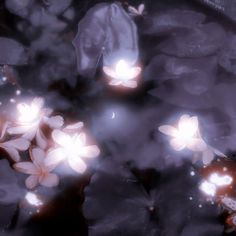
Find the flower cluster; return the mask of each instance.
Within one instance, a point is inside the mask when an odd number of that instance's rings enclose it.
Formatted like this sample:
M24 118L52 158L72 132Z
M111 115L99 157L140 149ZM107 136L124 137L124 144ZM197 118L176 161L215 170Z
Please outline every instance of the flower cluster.
M62 116L53 116L51 109L44 108L44 100L41 98L34 98L30 104L22 103L17 105L19 116L17 120L12 122L6 122L1 126L0 143L0 147L6 151L14 162L13 166L15 170L29 175L25 182L27 188L31 189L39 185L50 187L58 185L59 181L59 176L52 172L62 161L67 160L71 168L78 173L83 173L86 169L86 165L83 158L93 158L99 155L99 148L95 145L86 145L86 135L83 131L83 123L81 122L64 126L64 120ZM29 151L30 160L26 160L21 157L19 151ZM54 141L52 145L50 140Z

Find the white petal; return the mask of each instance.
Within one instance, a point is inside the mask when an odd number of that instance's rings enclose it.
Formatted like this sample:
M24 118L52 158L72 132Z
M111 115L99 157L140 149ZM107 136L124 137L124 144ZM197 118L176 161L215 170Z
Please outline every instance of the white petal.
M31 127L29 130L24 133L22 137L30 141L35 137L38 127Z
M16 163L13 165L14 169L15 169L20 172L27 174L37 174L38 171L34 164L30 162L18 162L20 163Z
M193 151L202 151L206 150L207 146L205 142L201 139L196 138L192 138L187 144L187 148Z
M81 151L81 155L82 157L91 158L97 157L100 153L100 152L99 148L95 145L91 145L93 146L87 146L82 148Z
M9 122L5 122L3 125L2 130L0 136L0 140L4 137L6 132L9 125Z
M44 160L45 166L47 167L49 171L53 170L58 164L66 158L66 154L63 150L63 148L58 148L56 149L52 149L54 150L49 151L45 159Z
M86 165L80 158L76 157L70 157L69 159L68 157L68 162L71 168L77 172L79 173L83 173L86 169L87 168Z
M182 140L177 138L174 138L170 140L170 143L172 147L173 148L177 151L179 151L183 150L186 146L186 145Z
M2 143L1 146L9 155L13 161L18 162L20 161L20 156L18 151L14 148L8 146L4 146Z
M133 6L129 6L128 9L130 13L137 15L139 15L139 14L138 10L134 7Z
M62 146L64 146L69 143L71 142L71 137L67 134L66 133L61 131L62 130L53 130L52 135L53 140L58 144Z
M31 176L27 177L26 181L25 179L25 184L27 188L32 189L38 185L38 176L34 175L29 175Z
M121 83L123 84L122 85L129 88L135 88L139 85L137 85L137 81L125 81Z
M14 126L16 127L11 127L7 129L7 132L11 135L22 134L30 130L31 128L31 126Z
M165 134L173 137L177 137L178 135L178 131L175 127L168 125L165 125L161 126L158 128L160 132L164 133Z
M188 124L190 117L190 116L186 114L185 114L181 116L178 123L178 128L181 130L182 127L186 125L187 122Z
M32 102L32 104L33 104L37 107L38 107L39 110L43 107L44 103L44 99L40 97L36 98L34 98Z
M113 79L115 80L111 80L109 83L109 85L113 86L117 86L122 84L122 82L123 81L119 80Z
M140 73L141 71L141 67L133 67L131 68L130 69L130 79L136 78Z
M104 73L109 76L113 78L116 78L116 74L114 70L112 68L105 66L103 68Z
M212 162L214 158L214 154L212 150L210 149L208 149L204 151L202 156L203 164L207 165L211 163Z
M27 140L23 138L17 138L19 139L15 139L5 142L4 145L15 148L16 149L22 151L24 151L28 149L30 145L30 142Z
M138 8L139 15L140 14L142 14L145 8L145 5L144 4L140 4Z
M49 127L53 129L60 128L63 126L64 122L64 120L62 116L54 116L49 118L48 118L46 122L49 126Z
M38 129L36 133L36 142L38 146L42 149L45 149L47 146L47 140L46 138L40 129Z
M74 130L82 128L84 125L84 123L82 122L79 122L72 124L65 127L65 129L72 130Z
M84 133L80 133L78 137L79 140L82 145L85 145L86 141L86 134Z
M52 173L50 173L46 175L39 181L41 185L48 187L53 187L58 185L59 183L59 179L57 175Z
M31 159L35 165L40 166L38 167L42 166L42 164L44 161L45 156L45 152L42 149L38 148L33 148L30 153L31 155L30 154Z

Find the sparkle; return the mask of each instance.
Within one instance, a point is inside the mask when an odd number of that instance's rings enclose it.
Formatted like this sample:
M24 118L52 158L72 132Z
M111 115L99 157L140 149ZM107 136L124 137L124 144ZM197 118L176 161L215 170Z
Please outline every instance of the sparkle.
M21 90L16 90L16 94L18 97L21 93Z
M216 192L216 186L214 184L210 183L207 181L203 181L200 186L199 189L206 194L210 196L215 196Z
M15 103L17 101L15 99L11 98L10 101L11 103Z
M4 76L3 78L2 76L2 81L4 81L4 83L7 79L8 78Z
M43 203L38 197L35 193L31 192L28 192L25 197L25 198L29 204L35 206L39 206L43 205Z
M193 171L191 171L190 174L191 176L195 176L195 172Z
M217 186L226 186L231 184L233 180L233 178L232 177L228 175L220 176L216 173L214 173L209 177L209 181Z

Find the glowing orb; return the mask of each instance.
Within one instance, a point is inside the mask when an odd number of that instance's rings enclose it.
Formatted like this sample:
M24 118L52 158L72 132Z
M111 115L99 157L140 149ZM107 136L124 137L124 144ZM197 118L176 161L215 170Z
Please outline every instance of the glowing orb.
M203 181L200 186L199 189L206 194L210 196L215 196L216 192L216 186L213 184L207 181Z
M43 205L43 202L39 199L37 195L31 192L28 192L25 197L25 198L29 204L35 206L39 206Z
M228 175L220 176L216 173L214 173L209 177L209 181L217 186L226 186L231 184L233 180L233 178L232 177Z

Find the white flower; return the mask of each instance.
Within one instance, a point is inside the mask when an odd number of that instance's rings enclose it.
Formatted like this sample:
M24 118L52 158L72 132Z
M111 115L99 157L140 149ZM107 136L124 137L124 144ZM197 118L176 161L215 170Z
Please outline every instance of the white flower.
M110 85L115 86L122 86L130 88L136 88L137 86L137 82L135 79L140 73L141 72L141 68L139 67L130 67L128 63L124 60L119 60L121 61L118 61L114 69L106 66L103 67L103 71L110 77L111 77L111 81L109 83Z
M185 149L183 148L187 148L193 151L202 151L206 150L207 146L203 139L201 137L198 126L198 118L195 116L191 117L188 115L182 115L178 123L178 126L176 127L168 125L164 125L159 127L159 131L163 133L172 137L171 141L170 139L170 144L175 150L179 151Z
M39 184L48 187L53 187L59 184L59 179L57 175L50 172L57 166L55 165L48 165L46 162L47 158L47 154L41 149L39 148L35 148L30 151L30 157L32 161L33 162L19 162L15 164L14 163L14 167L17 171L31 175L26 179L25 183L27 188L31 189L35 187Z
M29 148L30 144L30 143L27 139L23 138L17 138L9 140L4 140L7 128L9 124L8 122L5 122L2 127L0 135L0 148L4 149L15 162L21 161L20 160L19 150L20 151L25 151Z
M145 8L145 5L144 4L140 4L137 9L133 6L129 6L128 9L131 15L136 16L142 16L144 12Z
M86 135L83 133L77 133L69 134L60 130L54 130L52 133L52 137L55 142L60 146L50 151L48 160L47 161L49 165L55 165L62 161L62 160L67 159L68 163L72 169L79 173L83 173L86 169L86 165L82 158L93 158L99 155L100 151L99 149L96 145L86 146Z
M44 124L48 125L51 129L60 128L63 124L64 122L62 117L60 116L54 116L50 117L52 110L43 108L44 100L41 98L36 98L29 104L24 103L18 104L17 108L19 113L19 117L17 122L16 123L13 127L8 128L8 133L12 135L16 135L21 134L23 138L25 138L31 141L32 139L36 138L36 142L38 146L44 149L47 145L46 139L41 129L41 125Z

